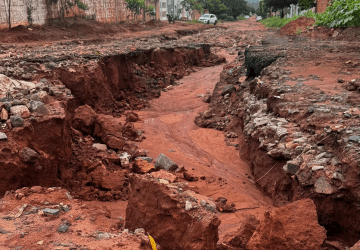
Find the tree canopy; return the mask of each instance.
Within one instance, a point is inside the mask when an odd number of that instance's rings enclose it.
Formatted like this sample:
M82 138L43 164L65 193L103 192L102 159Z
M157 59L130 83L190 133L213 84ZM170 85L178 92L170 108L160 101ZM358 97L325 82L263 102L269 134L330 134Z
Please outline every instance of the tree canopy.
M267 5L269 7L273 7L275 9L281 9L287 7L288 7L292 4L297 4L299 0L264 0L265 5Z
M224 5L227 7L226 15L227 13L229 16L233 16L235 19L242 14L248 14L249 12L249 7L247 6L247 2L244 0L223 0Z

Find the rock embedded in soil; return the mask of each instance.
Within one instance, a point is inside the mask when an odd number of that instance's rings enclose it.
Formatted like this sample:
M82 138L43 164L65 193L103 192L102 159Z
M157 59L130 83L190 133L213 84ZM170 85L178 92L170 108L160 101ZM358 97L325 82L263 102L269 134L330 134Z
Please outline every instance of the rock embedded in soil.
M314 186L315 188L315 192L323 194L332 194L336 192L337 191L336 187L332 186L326 179L326 178L322 176L323 177L318 178L315 182Z
M0 140L7 140L7 135L5 133L1 132L0 133Z
M222 96L224 96L228 94L230 94L236 91L236 87L235 89L234 85L228 84L230 85L226 85L223 89L221 93Z
M54 215L58 215L60 211L58 209L54 209L46 208L42 210L44 211L43 212L46 214Z
M166 170L167 171L175 171L178 167L178 165L169 158L163 154L161 152L160 154L156 160L155 164L155 168L159 170L162 169Z
M19 155L22 161L26 163L33 163L38 159L39 155L36 151L27 147L25 147L20 151Z
M5 121L8 120L8 113L5 108L2 108L0 114L0 119L1 121Z
M13 115L11 116L10 117L10 122L13 127L21 127L23 125L24 121L22 117L17 115Z
M30 113L29 109L25 106L24 105L21 105L17 106L13 106L10 108L10 112L11 112L13 116L19 116L23 118L26 118L30 117Z
M98 149L96 150L105 151L107 150L107 145L106 144L94 143L92 146L92 147Z
M315 205L311 199L303 199L274 210L271 212L265 212L265 217L260 223L247 245L247 249L252 250L263 250L274 249L281 250L296 249L309 250L322 249L321 247L326 237L326 230L318 224L318 219Z
M57 230L59 233L66 233L68 231L69 227L69 225L65 224L61 225L60 225Z
M35 101L33 100L29 102L30 108L31 111L36 113L44 115L49 113L48 109L47 109L45 104L39 101Z
M184 186L179 183L175 183L166 185L162 184L152 177L148 175L132 175L130 179L130 187L131 187L128 205L126 211L126 223L125 227L132 231L138 228L143 228L161 245L161 249L196 250L215 250L218 239L218 227L220 224L217 214L206 210L198 204L195 200L208 199L207 197L201 196L189 191L182 193L179 188ZM186 211L186 202L188 210L191 202L192 209Z
M149 172L155 171L155 167L153 165L146 161L141 159L138 159L134 161L133 166L134 172L140 174L151 173Z
M92 135L94 130L96 115L95 111L89 106L88 105L84 105L79 107L75 110L75 114L74 117L72 121L72 126L76 129L86 134Z

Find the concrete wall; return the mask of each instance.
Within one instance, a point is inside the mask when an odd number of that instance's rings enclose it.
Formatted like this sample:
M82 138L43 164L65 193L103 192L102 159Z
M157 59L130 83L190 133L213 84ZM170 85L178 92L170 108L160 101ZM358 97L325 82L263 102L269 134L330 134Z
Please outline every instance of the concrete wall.
M33 9L32 14L33 24L38 25L44 25L47 21L58 17L60 2L55 3L51 0L11 0L11 22L13 27L19 25L28 25L28 21L27 8L31 6ZM133 15L126 9L125 0L82 0L82 2L88 5L88 10L84 11L76 8L68 14L72 16L75 14L87 15L89 17L95 17L96 21L107 23L114 23L122 21L133 20ZM0 28L4 28L8 27L8 4L9 0L0 0ZM156 10L156 19L159 19L160 15L159 8L159 0L146 0L146 5L152 4L157 7ZM141 20L144 16L141 14L136 17L136 19ZM151 18L146 14L146 21Z

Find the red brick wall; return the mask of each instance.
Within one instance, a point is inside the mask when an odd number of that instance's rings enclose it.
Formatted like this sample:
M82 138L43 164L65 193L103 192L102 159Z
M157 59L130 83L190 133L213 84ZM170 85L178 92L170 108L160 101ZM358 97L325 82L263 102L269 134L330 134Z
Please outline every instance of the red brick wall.
M70 12L69 16L73 16L75 14L81 14L91 16L95 16L96 20L100 22L113 23L122 21L133 20L133 15L126 9L125 0L82 0L82 2L88 5L88 10L85 11L81 10L76 10L74 12ZM59 8L59 4L47 4L48 0L34 0L32 5L33 9L32 14L33 24L40 25L45 24L48 19L57 18ZM29 5L30 0L11 0L11 22L13 27L19 25L28 25L27 16L27 8ZM8 0L0 0L0 28L4 28L8 27ZM157 19L159 18L159 0L146 0L146 5L152 4L156 7ZM142 20L143 14L136 16L136 20ZM146 20L150 19L150 15L146 15Z

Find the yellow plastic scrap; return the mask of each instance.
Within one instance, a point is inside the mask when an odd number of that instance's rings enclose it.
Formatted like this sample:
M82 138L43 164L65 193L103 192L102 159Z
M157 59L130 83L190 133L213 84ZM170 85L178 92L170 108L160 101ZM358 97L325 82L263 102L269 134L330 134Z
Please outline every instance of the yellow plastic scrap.
M151 245L153 250L157 250L155 240L148 234Z

